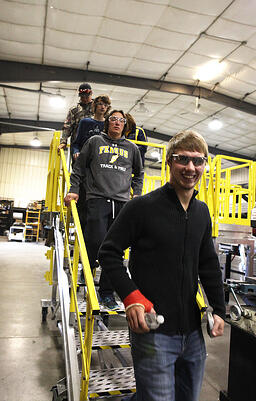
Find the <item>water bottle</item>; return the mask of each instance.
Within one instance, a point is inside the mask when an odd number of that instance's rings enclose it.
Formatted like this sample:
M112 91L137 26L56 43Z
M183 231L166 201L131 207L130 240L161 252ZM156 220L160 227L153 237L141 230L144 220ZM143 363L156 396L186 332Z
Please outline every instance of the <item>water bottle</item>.
M150 330L154 330L158 328L160 325L164 323L164 318L162 315L158 315L154 313L145 313L144 316L145 320L147 325Z

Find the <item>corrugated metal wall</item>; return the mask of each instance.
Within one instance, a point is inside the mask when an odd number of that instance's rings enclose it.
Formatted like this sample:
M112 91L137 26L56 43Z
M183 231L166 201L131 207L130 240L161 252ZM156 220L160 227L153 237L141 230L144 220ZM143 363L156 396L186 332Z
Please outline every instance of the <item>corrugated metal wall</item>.
M231 176L231 183L234 184L248 184L249 180L249 170L246 166L246 168L242 168L237 170L232 171Z
M49 155L48 151L18 149L14 148L0 148L0 197L3 199L14 199L16 207L26 207L30 201L45 199L46 185L47 180L48 160Z

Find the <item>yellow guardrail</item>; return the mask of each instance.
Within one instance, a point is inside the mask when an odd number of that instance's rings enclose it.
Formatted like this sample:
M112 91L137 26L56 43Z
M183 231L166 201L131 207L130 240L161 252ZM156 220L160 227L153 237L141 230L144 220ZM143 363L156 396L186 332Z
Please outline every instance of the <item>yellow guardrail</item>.
M251 211L255 203L255 185L256 163L250 160L220 155L217 155L212 162L212 175L211 179L213 188L212 216L213 226L213 234L216 238L218 235L218 229L219 223L228 224L245 225L250 226ZM234 172L244 176L248 186L247 188L235 183L235 177ZM226 168L222 168L222 163L226 160L237 163L237 165Z
M81 373L80 400L86 400L88 392L89 378L91 358L93 328L94 326L94 316L99 313L99 306L87 253L75 202L71 201L71 208L67 209L64 204L64 198L66 190L70 188L69 174L66 163L65 155L62 149L58 155L57 148L60 142L60 133L56 132L53 137L50 150L47 183L46 206L48 211L53 212L60 212L60 219L63 224L65 234L64 247L64 256L67 262L70 274L71 293L70 294L70 312L74 312L76 317L81 349L82 372ZM77 298L77 284L79 256L82 263L85 280L87 289L86 294L86 308L84 338L81 323L80 315ZM47 255L50 259L50 273L46 277L51 284L53 281L51 277L53 272L52 264L53 252L49 252ZM70 241L71 230L73 230L74 239L73 260L71 260L69 241ZM71 215L73 219L72 228L71 225Z
M49 212L55 212L59 211L57 204L57 194L58 190L57 179L59 175L60 167L60 158L57 152L57 148L60 141L60 132L54 132L50 147L48 167L47 180L47 188L46 193L45 206Z
M129 141L132 142L138 145L146 145L147 147L156 148L160 150L162 154L161 155L161 160L160 175L150 175L146 173L144 175L144 179L142 193L143 195L149 192L150 192L158 187L163 186L166 182L167 177L166 174L166 146L161 144L158 144L150 142L145 142L133 140Z

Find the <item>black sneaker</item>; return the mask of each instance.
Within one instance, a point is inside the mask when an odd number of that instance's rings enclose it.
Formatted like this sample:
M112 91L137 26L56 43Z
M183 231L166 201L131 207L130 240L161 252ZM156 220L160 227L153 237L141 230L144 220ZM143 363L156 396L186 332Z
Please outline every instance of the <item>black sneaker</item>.
M101 304L110 310L115 310L119 309L119 305L116 302L114 297L112 296L108 296L101 298Z

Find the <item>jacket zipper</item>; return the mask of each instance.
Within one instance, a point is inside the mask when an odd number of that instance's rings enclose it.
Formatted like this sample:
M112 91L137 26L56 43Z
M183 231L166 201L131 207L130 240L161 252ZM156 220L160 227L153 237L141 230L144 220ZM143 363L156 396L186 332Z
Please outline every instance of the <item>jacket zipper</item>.
M183 250L182 267L182 271L181 290L181 304L182 308L181 317L181 331L183 334L184 330L184 296L182 296L183 294L184 279L185 263L185 251L186 243L187 231L188 213L186 209L185 214L185 227L184 238L183 245L184 243Z

